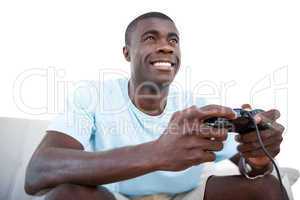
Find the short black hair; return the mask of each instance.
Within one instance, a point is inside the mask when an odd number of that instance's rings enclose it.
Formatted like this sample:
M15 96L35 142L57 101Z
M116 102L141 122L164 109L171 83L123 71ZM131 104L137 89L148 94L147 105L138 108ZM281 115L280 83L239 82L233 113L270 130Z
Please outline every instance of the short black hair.
M150 12L143 14L139 16L129 23L129 24L126 29L125 36L125 44L126 46L130 44L130 39L131 34L134 30L135 29L138 22L144 19L151 18L158 18L168 20L174 23L174 21L168 16L167 15L160 12Z

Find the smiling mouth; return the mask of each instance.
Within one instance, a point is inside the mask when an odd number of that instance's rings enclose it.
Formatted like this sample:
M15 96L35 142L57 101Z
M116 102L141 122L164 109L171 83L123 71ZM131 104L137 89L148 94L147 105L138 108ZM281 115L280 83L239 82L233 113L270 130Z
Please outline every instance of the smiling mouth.
M155 62L151 62L151 64L155 69L165 71L170 71L174 70L175 63L168 61L153 61Z

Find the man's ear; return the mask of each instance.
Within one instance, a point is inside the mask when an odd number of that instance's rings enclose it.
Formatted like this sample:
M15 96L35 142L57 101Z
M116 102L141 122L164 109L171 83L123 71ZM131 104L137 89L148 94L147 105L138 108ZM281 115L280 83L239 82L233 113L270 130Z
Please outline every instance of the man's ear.
M126 46L124 46L123 49L123 54L126 60L129 62L131 61L130 57L129 48Z

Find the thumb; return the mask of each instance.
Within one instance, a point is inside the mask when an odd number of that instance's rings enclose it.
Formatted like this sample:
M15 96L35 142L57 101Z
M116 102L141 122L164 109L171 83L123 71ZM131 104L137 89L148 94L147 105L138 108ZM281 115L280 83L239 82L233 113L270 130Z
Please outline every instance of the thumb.
M253 110L252 109L251 105L249 104L244 104L240 107L242 107L242 109L249 111ZM256 124L259 124L262 120L262 119L259 115L259 114L255 115L254 117Z
M254 119L257 125L258 124L262 121L262 118L258 115L260 114L256 114L254 117Z
M250 104L243 104L241 107L242 109L250 111L251 109L252 111L252 108Z

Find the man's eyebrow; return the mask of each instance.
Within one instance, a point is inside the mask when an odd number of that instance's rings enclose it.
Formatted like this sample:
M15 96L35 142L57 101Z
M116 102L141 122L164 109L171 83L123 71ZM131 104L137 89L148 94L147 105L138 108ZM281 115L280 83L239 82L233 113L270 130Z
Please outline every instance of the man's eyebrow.
M160 33L156 30L152 29L153 30L147 30L147 31L143 33L141 37L143 37L148 34L158 35Z
M159 31L154 29L150 29L152 30L147 30L147 31L143 33L141 37L143 37L148 34L159 35ZM179 35L175 32L170 32L169 34L168 32L168 37L177 37L175 38L179 39Z
M172 32L168 34L168 37L177 37L175 38L179 39L179 35L175 32Z

